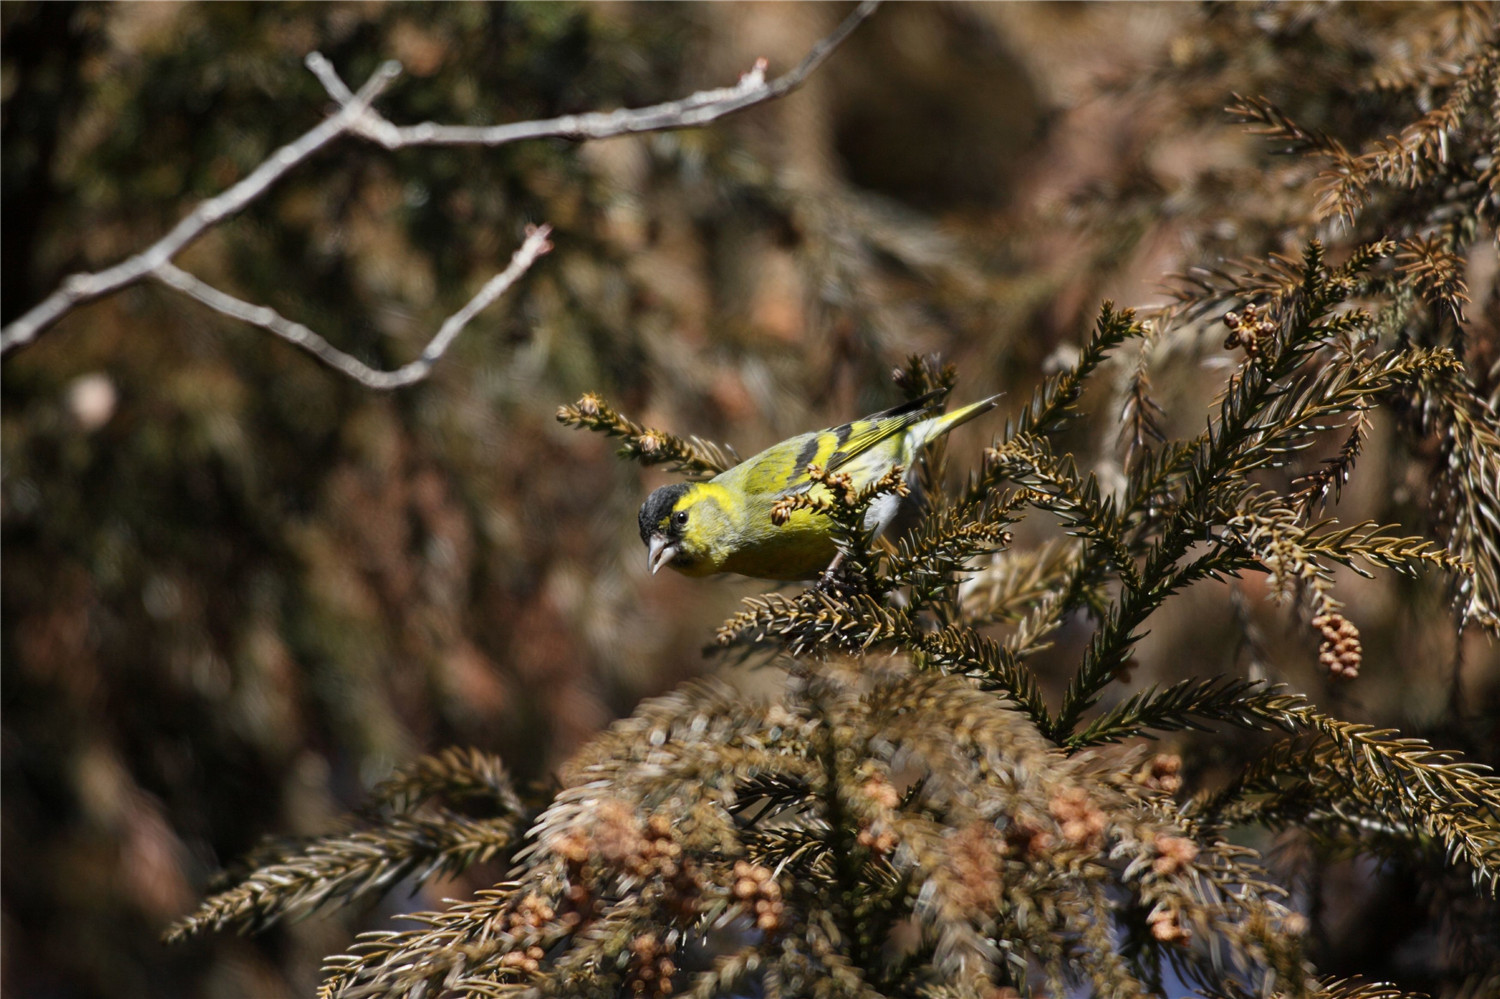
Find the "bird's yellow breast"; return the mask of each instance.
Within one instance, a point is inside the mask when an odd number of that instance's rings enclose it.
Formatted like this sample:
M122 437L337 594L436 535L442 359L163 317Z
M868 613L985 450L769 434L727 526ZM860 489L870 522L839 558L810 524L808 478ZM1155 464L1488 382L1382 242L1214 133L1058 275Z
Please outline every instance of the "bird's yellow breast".
M811 578L821 572L835 556L837 549L831 538L832 523L827 517L804 510L796 510L781 527L771 523L770 513L772 504L766 503L763 513L766 530L750 529L740 535L738 544L723 561L722 570L761 578L787 580Z
M683 539L692 559L673 567L693 577L728 572L770 579L803 579L817 575L833 557L837 550L830 538L831 524L828 518L800 509L779 527L770 516L781 492L748 489L735 473L744 465L711 480L694 484L678 508L690 511Z

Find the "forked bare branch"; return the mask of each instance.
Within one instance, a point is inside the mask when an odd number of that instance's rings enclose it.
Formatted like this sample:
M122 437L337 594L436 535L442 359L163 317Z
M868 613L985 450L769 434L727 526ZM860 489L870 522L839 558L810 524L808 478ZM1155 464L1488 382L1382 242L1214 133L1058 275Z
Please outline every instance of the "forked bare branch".
M169 262L164 262L151 272L153 277L224 315L262 328L308 351L332 367L370 388L384 390L412 384L425 378L465 326L481 311L495 301L519 279L538 258L550 250L550 226L528 227L527 238L515 253L506 269L494 277L461 309L446 319L418 358L394 370L376 369L332 345L323 337L302 324L287 319L268 306L258 306L225 293Z
M865 0L829 35L817 42L794 70L767 82L764 57L733 86L699 92L678 100L642 108L569 115L556 118L492 126L455 126L428 122L403 126L392 124L371 107L357 116L350 130L389 149L417 146L468 145L496 146L529 139L557 137L582 141L630 134L702 126L752 106L778 98L798 87L879 5L879 0ZM308 66L336 101L346 106L356 98L322 54L314 53L308 56Z
M172 260L210 228L244 209L296 166L342 135L353 134L391 149L409 146L462 145L496 146L522 140L551 137L585 140L628 134L703 126L738 111L781 97L800 85L878 6L878 0L865 0L829 35L818 42L794 69L770 81L765 78L766 60L760 59L734 86L699 92L678 100L652 106L485 127L443 125L431 122L398 127L375 110L372 103L402 71L398 61L385 61L357 91L350 90L323 55L314 51L305 63L339 105L337 111L297 139L279 149L240 182L194 208L167 235L143 251L103 271L72 275L44 300L0 330L0 356L31 342L76 306L150 277L230 317L261 327L305 349L334 368L372 388L390 389L422 380L469 321L513 285L549 247L547 226L533 227L506 269L488 282L465 307L446 319L418 359L391 371L375 369L333 346L326 338L268 308L243 301L180 269Z
M382 65L351 100L333 115L297 139L277 150L250 174L224 192L198 205L159 241L147 249L104 271L72 275L42 302L0 330L0 355L28 343L76 305L115 291L155 272L203 234L207 229L242 210L290 170L350 128L352 123L400 72L400 64L390 60Z

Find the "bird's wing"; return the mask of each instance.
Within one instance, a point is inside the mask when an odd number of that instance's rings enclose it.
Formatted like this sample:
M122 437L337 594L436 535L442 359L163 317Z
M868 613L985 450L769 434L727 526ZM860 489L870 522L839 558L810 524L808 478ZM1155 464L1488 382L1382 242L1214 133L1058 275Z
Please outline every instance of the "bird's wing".
M929 417L934 403L944 393L939 390L889 409L843 425L796 438L785 443L787 455L796 454L790 470L782 480L781 495L792 495L807 490L812 484L807 475L808 466L818 465L831 472Z
M836 471L847 462L885 440L928 418L935 402L946 391L939 389L905 403L830 430L839 441L838 447L828 458L825 466L828 471Z

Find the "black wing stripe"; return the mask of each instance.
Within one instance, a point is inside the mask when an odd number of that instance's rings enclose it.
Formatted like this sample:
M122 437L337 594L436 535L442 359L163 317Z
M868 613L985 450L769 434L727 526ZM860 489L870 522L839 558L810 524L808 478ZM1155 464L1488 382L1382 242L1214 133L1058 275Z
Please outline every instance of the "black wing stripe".
M947 389L937 389L924 395L867 417L861 422L872 422L893 417L901 416L931 408L934 403L948 391Z
M819 434L811 434L798 455L789 479L794 480L803 474L816 456L819 446Z

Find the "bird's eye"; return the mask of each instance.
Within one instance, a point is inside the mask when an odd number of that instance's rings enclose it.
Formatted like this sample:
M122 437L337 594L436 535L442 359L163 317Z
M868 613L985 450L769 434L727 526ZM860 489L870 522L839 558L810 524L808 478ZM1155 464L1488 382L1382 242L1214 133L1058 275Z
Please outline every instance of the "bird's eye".
M679 528L685 526L688 520L688 515L686 511L677 511L673 513L671 520L673 525Z

